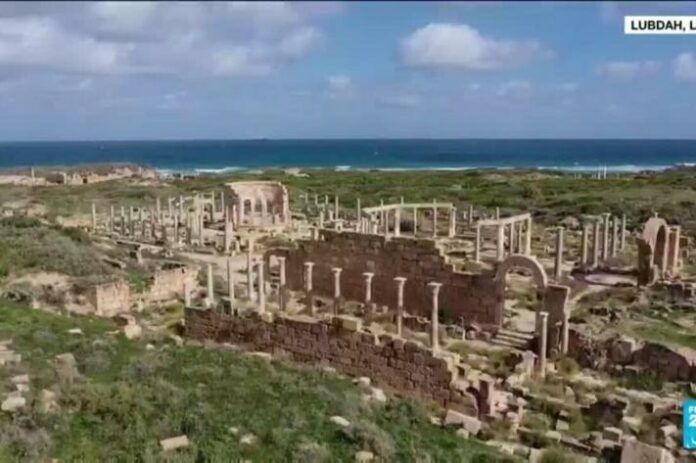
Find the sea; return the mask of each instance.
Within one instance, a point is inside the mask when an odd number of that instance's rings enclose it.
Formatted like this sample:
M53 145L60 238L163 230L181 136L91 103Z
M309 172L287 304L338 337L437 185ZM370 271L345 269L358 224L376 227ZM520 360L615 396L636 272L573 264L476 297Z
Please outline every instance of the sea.
M484 168L508 169L512 168L547 169L582 172L606 171L611 172L631 172L666 169L671 167L696 164L696 140L578 139L295 139L291 140L258 139L250 140L136 141L24 142L0 142L0 169L35 166L68 166L99 163L135 163L157 169L164 173L214 173L275 168L327 168L341 170L414 170L425 169L458 170Z

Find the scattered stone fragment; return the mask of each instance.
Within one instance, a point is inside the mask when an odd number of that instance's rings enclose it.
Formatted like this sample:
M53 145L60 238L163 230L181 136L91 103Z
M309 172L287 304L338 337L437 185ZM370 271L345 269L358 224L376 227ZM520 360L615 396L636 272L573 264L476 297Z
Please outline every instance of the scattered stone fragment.
M627 440L623 445L621 453L621 458L620 463L673 463L675 458L664 448L654 446L635 440Z
M561 420L560 419L556 421L556 424L555 429L560 432L568 431L569 429L569 424L567 421Z
M462 428L459 429L458 428L455 434L459 437L463 438L464 439L469 439L470 437L470 433L466 429Z
M240 432L238 427L231 426L233 427L229 427L228 429L231 435L237 436L239 433Z
M614 427L605 427L602 435L604 439L615 442L619 442L623 434L622 430L618 428Z
M63 353L55 356L55 365L58 375L62 380L66 380L70 381L77 377L79 373L77 366L77 363L72 353Z
M26 404L26 399L23 397L9 397L3 401L0 407L1 411L13 412L17 411L23 408Z
M146 346L146 350L154 350L155 348L155 346L153 344L149 343Z
M245 445L252 445L256 443L257 439L255 435L251 433L247 433L240 438L240 444Z
M370 462L374 460L374 455L372 452L364 450L360 450L362 451L358 451L355 455L355 462L358 463L365 463Z
M141 337L142 333L142 326L135 324L128 324L123 327L123 333L127 339L136 339Z
M82 335L84 334L82 330L79 328L73 328L66 331L70 334L77 335Z
M29 382L29 375L27 374L23 374L21 375L17 375L10 378L10 381L14 384L28 384Z
M368 377L363 376L358 378L354 381L355 383L363 386L368 387L371 385L371 379Z
M183 338L179 336L174 334L171 334L167 337L171 340L172 340L177 347L180 347L184 345L184 341Z
M339 426L344 427L350 427L351 425L350 421L349 421L343 417L339 416L332 416L330 419L331 422Z
M57 400L57 394L52 391L44 388L41 392L39 399L39 408L43 413L47 413L55 411L59 408Z
M16 390L21 393L24 393L29 392L30 389L28 384L22 383L18 384L16 384Z
M664 440L665 440L674 435L678 432L678 429L676 425L672 424L670 424L660 427L660 437Z
M161 440L160 443L163 451L169 451L188 447L190 444L187 436L185 435L178 436Z

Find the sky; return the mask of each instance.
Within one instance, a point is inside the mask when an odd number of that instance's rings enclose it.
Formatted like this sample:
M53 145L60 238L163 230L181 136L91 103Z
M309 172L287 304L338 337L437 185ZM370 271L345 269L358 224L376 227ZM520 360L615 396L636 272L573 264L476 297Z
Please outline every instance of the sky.
M305 3L223 2L202 3L132 2L0 2L0 141L297 138L696 138L696 35L668 36L623 35L624 14L696 14L696 2L490 2L309 2Z

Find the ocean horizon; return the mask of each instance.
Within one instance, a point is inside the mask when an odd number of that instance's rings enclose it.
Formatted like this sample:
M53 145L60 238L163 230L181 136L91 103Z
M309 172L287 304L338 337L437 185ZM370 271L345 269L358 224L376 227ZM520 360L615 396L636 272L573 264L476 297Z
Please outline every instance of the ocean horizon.
M590 172L605 169L609 172L631 172L666 169L671 167L696 164L696 140L594 139L286 139L256 139L248 140L77 141L0 142L0 170L36 166L68 166L102 163L134 163L153 168L165 173L186 172L215 173L276 168L326 168L342 170L381 170L388 171L411 170L524 169L551 169L579 172Z

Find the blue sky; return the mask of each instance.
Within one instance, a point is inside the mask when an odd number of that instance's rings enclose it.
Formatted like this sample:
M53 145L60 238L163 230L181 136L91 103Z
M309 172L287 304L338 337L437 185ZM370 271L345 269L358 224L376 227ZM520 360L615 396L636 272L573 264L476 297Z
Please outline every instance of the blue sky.
M694 138L696 113L696 36L624 36L624 14L696 14L696 2L550 2L459 2L167 3L98 3L26 3L0 3L0 140L92 140L96 139L416 137L431 138Z

